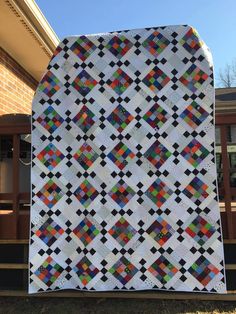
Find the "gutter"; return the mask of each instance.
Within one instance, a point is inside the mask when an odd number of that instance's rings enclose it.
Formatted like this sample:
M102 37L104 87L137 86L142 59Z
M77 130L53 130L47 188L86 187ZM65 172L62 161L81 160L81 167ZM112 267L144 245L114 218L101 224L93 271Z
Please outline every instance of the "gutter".
M51 57L55 49L59 43L59 39L58 37L50 25L40 9L34 0L5 0L5 2L8 6L13 12L20 20L20 21L26 29L31 35L34 39L39 45L40 47L49 58Z

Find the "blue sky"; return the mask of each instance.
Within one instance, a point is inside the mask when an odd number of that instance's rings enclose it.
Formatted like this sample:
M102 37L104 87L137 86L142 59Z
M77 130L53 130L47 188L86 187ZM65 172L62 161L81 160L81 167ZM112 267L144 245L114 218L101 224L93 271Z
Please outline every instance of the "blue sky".
M187 0L111 0L92 0L88 1L74 0L35 0L52 27L60 39L70 35L90 34L117 30L157 26L184 24L188 24L194 26L202 38L210 48L212 52L215 68L215 77L217 78L220 68L223 68L226 63L230 63L236 56L236 0L199 0L195 1Z

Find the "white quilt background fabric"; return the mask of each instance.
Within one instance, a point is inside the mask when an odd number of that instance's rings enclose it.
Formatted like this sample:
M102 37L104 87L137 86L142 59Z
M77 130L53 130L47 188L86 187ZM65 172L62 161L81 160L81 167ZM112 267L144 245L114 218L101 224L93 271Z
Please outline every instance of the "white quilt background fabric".
M94 291L119 290L144 290L148 289L224 293L226 289L225 282L223 248L216 182L213 67L211 54L194 29L189 26L166 26L122 31L103 34L66 37L59 43L37 88L32 105L32 167L31 171L32 189L29 293L71 289Z

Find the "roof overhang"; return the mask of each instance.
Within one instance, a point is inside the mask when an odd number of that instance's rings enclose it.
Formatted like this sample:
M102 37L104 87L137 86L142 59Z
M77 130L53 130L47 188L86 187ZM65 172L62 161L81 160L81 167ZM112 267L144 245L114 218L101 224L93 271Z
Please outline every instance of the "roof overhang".
M59 41L59 39L40 10L34 0L0 0L1 9L0 12L0 39L2 48L12 57L32 76L38 81L40 80Z
M236 109L236 87L231 87L229 88L216 88L215 92L216 98L216 112L222 114L227 114L234 113L235 115Z

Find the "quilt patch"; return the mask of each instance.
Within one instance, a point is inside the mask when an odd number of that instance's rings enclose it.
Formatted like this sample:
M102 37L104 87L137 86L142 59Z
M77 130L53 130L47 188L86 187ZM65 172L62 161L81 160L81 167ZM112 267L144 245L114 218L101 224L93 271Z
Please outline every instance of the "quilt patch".
M94 291L133 290L159 290L226 293L221 225L216 184L214 106L213 68L211 54L194 29L189 26L166 26L113 32L102 34L65 37L58 45L36 90L32 105L32 161L31 176L32 186L29 293L71 289Z

